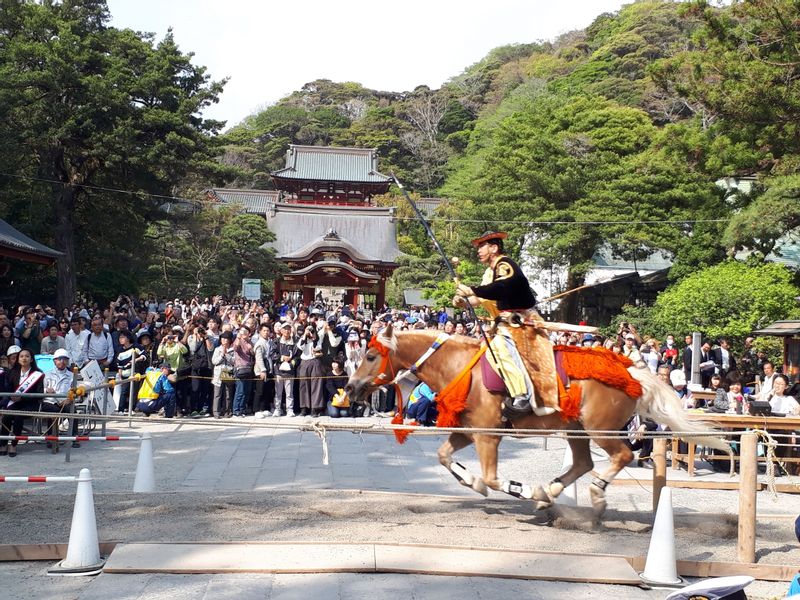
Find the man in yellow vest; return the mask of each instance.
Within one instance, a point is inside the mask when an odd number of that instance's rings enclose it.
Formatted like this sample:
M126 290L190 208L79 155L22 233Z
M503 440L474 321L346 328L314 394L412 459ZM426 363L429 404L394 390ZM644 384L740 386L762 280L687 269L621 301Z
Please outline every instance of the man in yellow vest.
M490 344L509 393L510 401L506 402L506 414L512 418L533 412L538 416L545 416L558 411L558 392L552 347L546 335L538 334L527 337L535 351L533 374L537 381L533 381L520 355L507 322L503 320ZM522 313L526 320L542 320L535 308L536 299L527 279L518 264L503 253L503 241L508 235L502 232L487 232L471 242L476 249L480 262L487 266L480 285L473 287L459 284L456 294L474 306L482 306L492 318L509 316L513 313ZM497 365L490 353L487 357L497 370Z

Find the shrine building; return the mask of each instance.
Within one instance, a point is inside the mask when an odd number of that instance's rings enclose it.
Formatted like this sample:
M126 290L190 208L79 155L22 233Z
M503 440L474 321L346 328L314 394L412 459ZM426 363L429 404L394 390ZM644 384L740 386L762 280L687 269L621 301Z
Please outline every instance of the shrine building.
M377 171L377 155L374 149L289 145L284 168L271 173L276 190L243 190L216 188L208 191L210 200L239 204L248 212L263 215L277 239L265 246L275 249L276 257L290 269L275 285L275 301L288 297L308 304L321 296L339 298L346 304L370 303L374 307L384 303L386 281L397 266L396 260L400 253L397 243L395 208L374 206L372 196L388 192L391 178Z

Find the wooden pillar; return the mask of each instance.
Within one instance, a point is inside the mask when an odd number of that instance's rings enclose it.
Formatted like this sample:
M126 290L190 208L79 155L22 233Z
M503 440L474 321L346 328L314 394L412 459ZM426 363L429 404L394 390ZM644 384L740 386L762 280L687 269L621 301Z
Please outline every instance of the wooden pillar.
M755 563L756 518L757 496L757 437L755 433L741 434L739 504L737 560L744 563Z
M653 513L656 513L662 489L666 486L666 458L667 438L655 438L653 446L653 461L654 465L653 482Z

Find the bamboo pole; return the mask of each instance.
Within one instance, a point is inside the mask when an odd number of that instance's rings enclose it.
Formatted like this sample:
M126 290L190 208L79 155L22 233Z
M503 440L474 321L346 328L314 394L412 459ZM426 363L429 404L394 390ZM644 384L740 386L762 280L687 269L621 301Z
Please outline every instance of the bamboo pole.
M741 437L740 472L739 507L737 557L738 562L749 563L755 562L756 518L757 501L756 497L757 483L757 438L756 433L744 433Z

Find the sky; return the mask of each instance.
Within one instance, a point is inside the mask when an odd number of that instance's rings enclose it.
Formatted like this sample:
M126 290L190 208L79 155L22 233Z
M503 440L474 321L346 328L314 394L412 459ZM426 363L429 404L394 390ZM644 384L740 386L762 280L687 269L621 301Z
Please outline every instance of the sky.
M285 0L280 2L261 0L108 0L113 26L154 33L160 40L170 27L182 52L194 52L194 63L206 66L213 80L230 78L218 104L207 109L203 116L227 121L229 127L316 79L329 79L337 82L354 81L374 90L402 92L425 84L434 90L485 56L493 48L508 44L550 40L568 31L584 28L603 12L614 12L627 2L615 0L410 0L399 2L355 0Z

